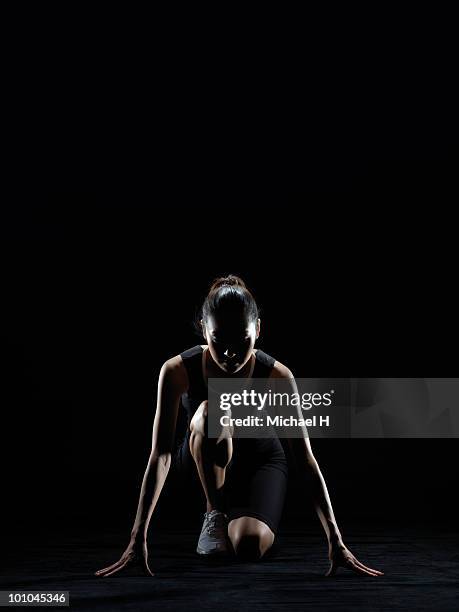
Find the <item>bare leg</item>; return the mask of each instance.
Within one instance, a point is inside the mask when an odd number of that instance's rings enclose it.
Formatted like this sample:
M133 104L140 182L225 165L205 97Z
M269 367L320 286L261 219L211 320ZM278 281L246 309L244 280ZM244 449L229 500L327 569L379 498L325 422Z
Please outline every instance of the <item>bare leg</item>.
M230 521L228 528L228 534L232 544L236 556L242 559L255 561L261 559L274 542L275 536L266 523L252 517L244 516Z
M221 511L221 500L223 487L225 480L226 468L232 457L233 448L230 428L223 428L218 439L209 439L207 433L208 402L204 401L199 406L190 423L190 450L196 464L206 499L208 513L215 509Z

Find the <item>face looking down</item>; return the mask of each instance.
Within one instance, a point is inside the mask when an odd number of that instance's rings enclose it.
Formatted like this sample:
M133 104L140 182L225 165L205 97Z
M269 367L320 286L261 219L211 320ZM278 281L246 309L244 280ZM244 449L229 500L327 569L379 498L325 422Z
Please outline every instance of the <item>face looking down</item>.
M206 321L202 321L203 334L207 342L211 356L220 369L229 374L234 374L241 370L251 357L255 342L259 335L260 325L260 320L253 321L249 322L244 316L209 316Z

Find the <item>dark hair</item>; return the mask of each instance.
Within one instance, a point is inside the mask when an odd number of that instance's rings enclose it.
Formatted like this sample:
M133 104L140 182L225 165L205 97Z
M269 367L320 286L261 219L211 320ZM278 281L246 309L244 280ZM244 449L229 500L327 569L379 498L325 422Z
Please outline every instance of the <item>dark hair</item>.
M201 317L204 321L209 317L226 311L239 312L246 317L248 322L256 321L259 316L259 309L253 295L241 278L235 275L230 275L215 279L211 285L207 296L204 301L201 311Z

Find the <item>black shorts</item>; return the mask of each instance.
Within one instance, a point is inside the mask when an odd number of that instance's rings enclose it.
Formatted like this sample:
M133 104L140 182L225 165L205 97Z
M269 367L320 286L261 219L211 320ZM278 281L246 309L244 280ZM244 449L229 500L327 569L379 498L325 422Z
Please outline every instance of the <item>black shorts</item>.
M263 439L240 439L233 439L233 456L227 467L224 491L224 509L230 521L243 516L253 517L265 523L276 534L281 517L287 489L288 467L283 447L277 438ZM188 477L192 471L197 472L194 460L189 449L189 429L174 455L173 460L174 469L184 477Z

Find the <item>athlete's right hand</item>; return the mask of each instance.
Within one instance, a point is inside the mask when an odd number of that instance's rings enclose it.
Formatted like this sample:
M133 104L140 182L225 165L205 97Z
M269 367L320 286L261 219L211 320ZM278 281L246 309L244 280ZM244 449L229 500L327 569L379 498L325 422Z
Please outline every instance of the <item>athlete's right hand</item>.
M150 570L148 562L148 550L146 541L141 543L131 542L126 549L119 560L112 565L96 571L94 575L100 577L106 577L126 569L127 568L138 568L145 576L154 576L153 572Z

